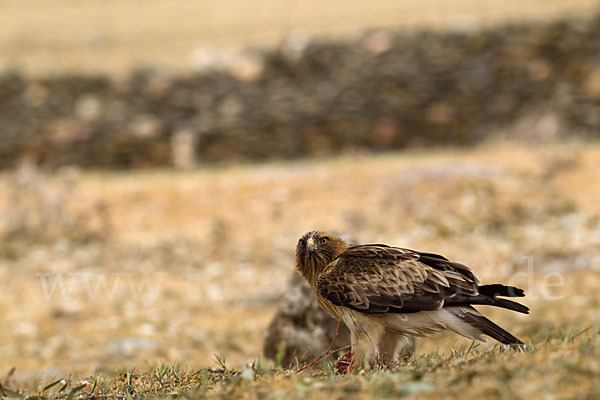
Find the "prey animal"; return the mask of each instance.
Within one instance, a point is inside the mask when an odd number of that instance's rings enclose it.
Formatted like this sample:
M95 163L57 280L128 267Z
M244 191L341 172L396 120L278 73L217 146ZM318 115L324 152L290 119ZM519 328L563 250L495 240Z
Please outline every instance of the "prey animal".
M478 312L472 305L489 305L529 314L528 307L503 297L524 297L524 290L501 284L480 285L478 280L470 268L439 255L380 244L351 245L336 235L320 231L311 231L302 236L298 242L296 252L296 268L315 293L319 305L338 320L342 320L350 330L352 359L351 369L366 360L376 361L388 365L393 361L399 345L407 335L426 336L449 330L472 340L486 341L482 336L486 335L506 345L523 344L520 340Z

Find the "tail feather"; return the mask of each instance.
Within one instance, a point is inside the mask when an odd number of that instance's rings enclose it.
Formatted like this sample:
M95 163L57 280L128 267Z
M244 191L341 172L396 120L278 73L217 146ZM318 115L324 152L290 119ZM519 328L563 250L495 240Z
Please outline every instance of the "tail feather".
M451 307L471 305L485 305L494 306L507 309L526 314L529 314L529 308L526 306L510 300L501 298L493 298L481 295L472 296L464 295L457 295L444 301L444 307Z
M494 304L491 304L499 307L508 309L519 312L525 314L529 314L529 308L526 306L511 300L499 298L492 299Z
M487 285L479 286L478 289L479 294L473 296L459 293L452 297L445 299L444 304L445 307L473 305L485 305L494 306L507 309L526 314L529 314L529 307L511 300L505 299L497 296L514 297L523 297L526 295L522 289L511 286L507 286L500 284L493 284L491 285Z
M484 285L477 287L480 294L491 297L503 296L504 297L524 297L525 295L524 290L513 286L508 286L500 284L492 284L488 285Z
M501 327L478 312L472 306L467 306L465 307L457 308L454 314L464 322L477 329L501 343L509 345L524 344L523 342Z

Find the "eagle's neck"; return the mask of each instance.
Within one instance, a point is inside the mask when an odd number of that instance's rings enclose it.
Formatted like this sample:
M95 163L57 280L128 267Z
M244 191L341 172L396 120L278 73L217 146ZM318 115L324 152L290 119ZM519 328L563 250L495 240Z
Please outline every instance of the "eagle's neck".
M328 263L327 261L316 258L311 257L303 263L298 263L297 269L300 274L307 282L314 290L316 287L316 281L319 276L325 269Z
M347 249L348 244L340 240L335 247L317 252L306 258L297 260L297 269L300 274L314 290L315 289L318 277L324 272L330 263Z

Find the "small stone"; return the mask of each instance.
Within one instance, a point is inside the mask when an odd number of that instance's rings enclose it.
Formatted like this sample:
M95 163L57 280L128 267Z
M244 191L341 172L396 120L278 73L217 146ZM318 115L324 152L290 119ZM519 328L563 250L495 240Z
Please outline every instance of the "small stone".
M249 381L253 381L255 377L255 372L250 368L244 368L241 373L240 376L242 379Z

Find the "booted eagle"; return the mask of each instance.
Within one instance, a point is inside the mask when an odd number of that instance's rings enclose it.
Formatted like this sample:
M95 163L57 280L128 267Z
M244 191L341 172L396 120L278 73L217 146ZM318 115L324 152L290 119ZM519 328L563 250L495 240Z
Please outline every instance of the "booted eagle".
M311 231L302 236L297 244L296 255L297 270L315 292L319 305L338 320L342 320L350 330L353 364L367 359L380 361L389 366L399 344L406 335L425 336L448 330L473 340L486 341L481 335L487 335L504 344L524 344L520 340L478 312L472 305L490 305L528 314L528 307L501 297L521 297L525 295L522 289L501 284L479 285L479 281L468 267L439 255L379 244L351 245L336 235L319 231Z

